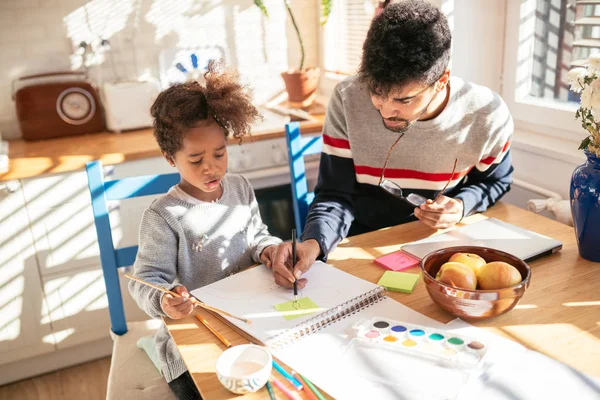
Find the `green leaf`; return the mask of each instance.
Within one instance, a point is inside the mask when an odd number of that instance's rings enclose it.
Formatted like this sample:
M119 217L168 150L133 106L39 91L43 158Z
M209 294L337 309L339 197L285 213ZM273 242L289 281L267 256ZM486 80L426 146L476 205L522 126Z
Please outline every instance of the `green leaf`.
M332 0L321 0L321 18L320 22L321 26L324 26L327 22L331 12L332 6Z
M582 140L582 141L578 149L578 150L582 150L587 149L587 148L591 142L591 137L589 136Z
M266 7L264 4L263 0L254 0L254 4L258 7L266 18L269 18L268 12Z

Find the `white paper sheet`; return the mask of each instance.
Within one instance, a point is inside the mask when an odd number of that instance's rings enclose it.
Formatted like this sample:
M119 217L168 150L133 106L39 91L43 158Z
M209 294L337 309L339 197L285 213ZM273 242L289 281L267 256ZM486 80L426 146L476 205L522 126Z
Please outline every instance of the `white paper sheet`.
M279 286L274 282L271 270L263 265L245 271L201 288L194 290L190 293L207 304L224 310L234 315L252 320L251 326L229 317L228 320L264 343L274 336L349 300L377 288L375 284L361 279L321 262L316 262L304 276L308 281L307 287L299 291L299 297L309 297L322 309L317 312L290 320L287 320L273 307L278 304L293 300L293 291Z
M402 353L363 347L348 337L346 330L361 320L380 317L444 330L444 325L411 309L392 299L388 298L348 318L342 320L279 351L273 353L292 368L299 372L336 399L396 399L417 400L454 399L473 372L444 367L423 359Z

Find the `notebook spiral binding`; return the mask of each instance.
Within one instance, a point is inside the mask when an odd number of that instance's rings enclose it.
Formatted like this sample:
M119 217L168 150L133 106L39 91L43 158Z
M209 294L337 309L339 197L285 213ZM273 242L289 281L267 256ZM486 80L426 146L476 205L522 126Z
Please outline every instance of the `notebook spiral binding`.
M266 344L272 351L276 351L324 328L375 304L387 298L387 288L380 286L358 296L353 298L310 319L292 328L273 337Z

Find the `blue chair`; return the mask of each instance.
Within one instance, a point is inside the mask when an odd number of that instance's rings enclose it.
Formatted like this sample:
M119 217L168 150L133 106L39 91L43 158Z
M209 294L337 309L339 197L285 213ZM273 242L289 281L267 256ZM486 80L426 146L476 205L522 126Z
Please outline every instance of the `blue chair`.
M119 268L133 265L139 246L134 246L115 249L112 237L112 233L108 210L108 202L164 193L172 186L180 182L180 177L178 173L158 175L130 177L117 180L105 181L101 162L94 161L86 164L89 191L91 195L95 227L97 232L101 263L106 289L111 328L114 343L107 389L107 399L139 398L147 393L155 398L174 398L172 392L150 360L136 345L139 339L153 333L162 321L138 322L131 323L129 334L125 316L118 272Z
M298 236L303 232L309 207L314 198L314 193L308 191L308 186L305 166L304 157L315 154L320 154L322 150L322 136L301 137L300 124L297 122L291 122L285 125L286 138L288 153L288 159L290 170L291 184L295 226Z

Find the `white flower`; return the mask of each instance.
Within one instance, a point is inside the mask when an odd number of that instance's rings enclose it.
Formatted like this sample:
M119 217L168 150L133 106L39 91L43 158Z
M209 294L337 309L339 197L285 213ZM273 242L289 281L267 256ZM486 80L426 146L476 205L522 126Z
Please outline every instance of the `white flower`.
M591 100L591 104L592 108L600 109L600 80L596 79L589 85L592 90Z
M600 70L600 53L595 53L591 55L586 59L585 63L593 74L595 72Z
M580 93L583 89L583 81L586 74L586 68L578 67L573 69L568 72L568 81L571 86L569 89L576 93Z
M584 108L588 109L592 108L592 94L593 90L590 86L586 86L583 90L581 94L581 106Z

